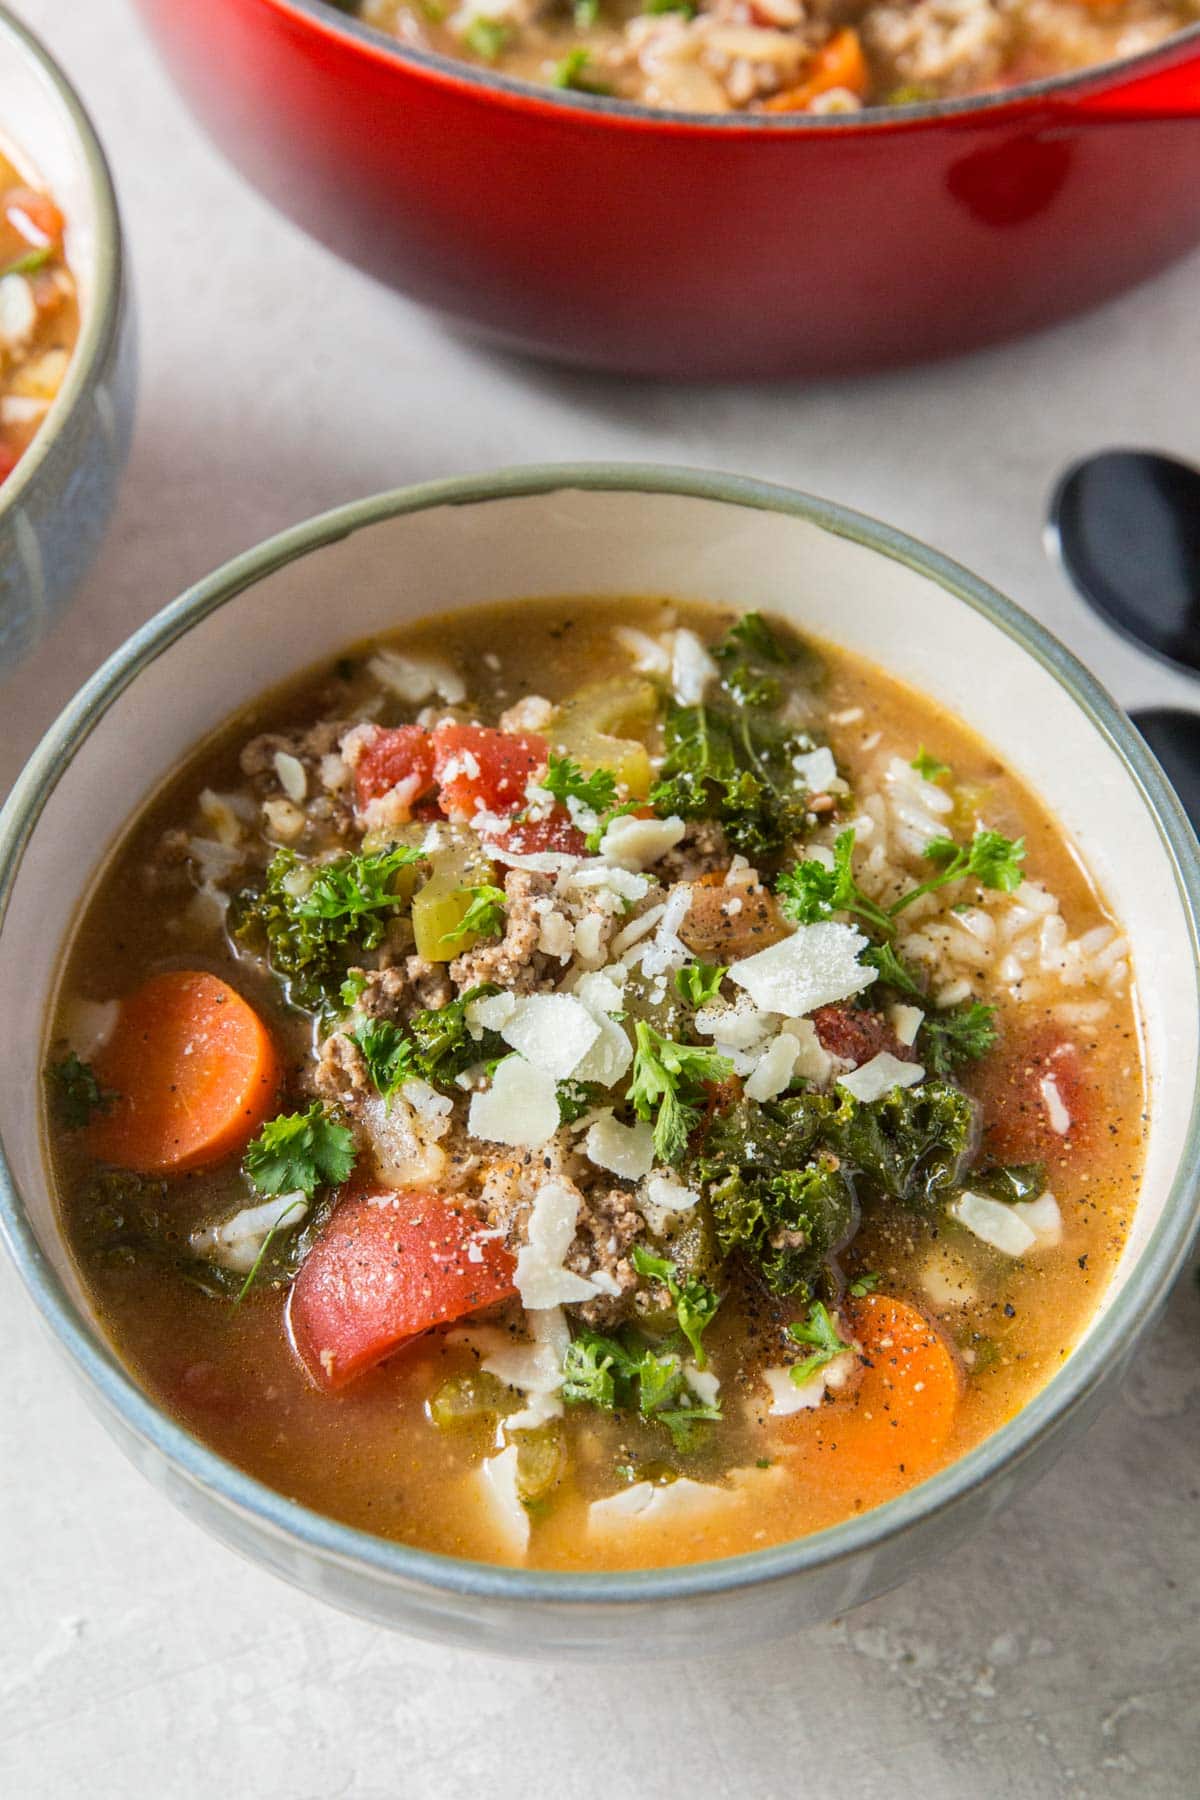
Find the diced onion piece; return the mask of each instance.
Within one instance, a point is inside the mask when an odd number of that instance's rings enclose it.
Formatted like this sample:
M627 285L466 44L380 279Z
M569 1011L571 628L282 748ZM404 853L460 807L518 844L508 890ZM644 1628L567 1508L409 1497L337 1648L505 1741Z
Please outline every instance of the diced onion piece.
M882 1051L858 1068L838 1076L837 1085L844 1088L862 1103L869 1103L879 1099L893 1088L905 1088L917 1085L925 1079L925 1069L919 1064L903 1060L886 1051Z
M269 1235L293 1230L302 1223L308 1212L308 1202L303 1192L295 1191L242 1210L223 1222L193 1232L189 1240L190 1247L197 1256L210 1260L235 1273L248 1274L257 1260Z
M297 806L303 805L307 793L307 778L304 766L296 756L284 751L277 751L273 758L276 775L287 798Z
M519 1056L513 1055L501 1062L495 1070L490 1088L472 1095L468 1115L468 1132L479 1138L516 1147L539 1147L553 1136L559 1125L559 1111L555 1078L545 1070L535 1068Z
M573 1239L582 1197L573 1184L553 1176L538 1187L526 1228L526 1242L518 1252L515 1283L526 1311L549 1308L594 1298L599 1291L594 1283L562 1266Z
M746 991L759 1009L801 1017L821 1006L858 994L875 980L877 972L857 961L869 940L855 928L831 921L823 921L800 926L786 938L730 966L729 980Z
M811 793L821 793L827 791L831 782L837 779L837 765L832 752L826 747L821 747L811 752L799 754L792 758L792 765L804 786Z
M718 675L717 665L697 634L684 627L674 633L671 662L671 680L675 700L681 706L695 706L702 702L708 686Z

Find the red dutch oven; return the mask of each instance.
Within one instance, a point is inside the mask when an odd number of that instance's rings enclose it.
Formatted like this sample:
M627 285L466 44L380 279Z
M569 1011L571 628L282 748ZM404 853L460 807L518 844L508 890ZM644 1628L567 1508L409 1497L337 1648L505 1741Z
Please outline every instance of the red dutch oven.
M1200 25L1131 60L964 101L832 117L670 114L534 86L405 47L315 0L137 0L185 94L239 167L284 211L338 253L475 331L519 349L593 367L671 377L760 377L862 370L958 352L1050 323L1138 281L1200 240Z

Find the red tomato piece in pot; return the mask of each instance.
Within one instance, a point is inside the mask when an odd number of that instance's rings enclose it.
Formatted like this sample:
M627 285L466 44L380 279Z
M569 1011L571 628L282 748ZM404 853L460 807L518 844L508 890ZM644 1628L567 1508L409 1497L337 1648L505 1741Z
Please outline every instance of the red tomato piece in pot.
M487 1235L478 1217L446 1198L415 1190L348 1193L337 1207L325 1231L307 1257L293 1285L288 1305L289 1327L296 1350L317 1384L331 1391L342 1387L416 1336L513 1295L515 1261L496 1237Z
M433 735L436 777L442 806L449 816L469 819L477 812L510 813L524 805L526 783L547 766L549 745L543 737L530 733L508 733L473 725L445 724L437 727Z
M489 841L515 855L525 855L555 852L581 856L586 853L586 838L584 833L572 823L565 809L557 809L546 819L515 822Z
M411 788L405 796L414 807L434 787L434 749L432 735L417 724L384 729L363 749L355 769L356 796L360 809L400 786Z

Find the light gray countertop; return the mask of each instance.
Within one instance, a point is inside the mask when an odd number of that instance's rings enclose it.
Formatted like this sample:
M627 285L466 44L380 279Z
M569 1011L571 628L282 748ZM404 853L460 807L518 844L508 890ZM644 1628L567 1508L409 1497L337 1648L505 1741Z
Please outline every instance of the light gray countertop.
M1200 1755L1200 1292L1186 1279L1123 1396L1035 1491L976 1540L910 1586L802 1639L723 1663L599 1670L507 1664L398 1639L324 1609L247 1566L186 1523L120 1457L72 1389L6 1262L0 1277L0 1793L22 1800L222 1796L442 1800L473 1794L792 1799L806 1791L848 1800L1041 1800L1195 1795ZM227 169L177 105L128 8L117 0L17 0L81 88L111 155L128 229L141 318L143 375L135 451L109 544L68 618L2 695L1 788L74 688L135 624L235 551L326 506L381 488L523 459L655 459L735 469L836 496L937 543L1031 608L1089 662L1127 705L1187 696L1185 680L1140 658L1087 615L1042 553L1039 522L1056 470L1079 452L1107 442L1154 443L1200 459L1200 259L1054 333L955 363L859 382L767 389L669 388L575 375L485 353L333 259L276 216Z

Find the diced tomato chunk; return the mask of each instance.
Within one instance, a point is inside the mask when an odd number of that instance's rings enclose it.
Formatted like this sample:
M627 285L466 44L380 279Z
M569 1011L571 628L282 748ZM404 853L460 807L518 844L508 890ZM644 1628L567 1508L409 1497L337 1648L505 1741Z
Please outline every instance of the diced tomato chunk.
M433 735L436 776L443 808L449 815L469 819L479 810L509 814L525 804L525 789L529 778L547 767L548 741L533 733L506 733L480 726L447 724L437 727Z
M969 1085L985 1106L984 1147L989 1155L1003 1162L1045 1162L1053 1165L1072 1150L1085 1149L1091 1144L1103 1106L1095 1082L1088 1077L1080 1047L1057 1027L1045 1026L1000 1048L980 1064Z
M418 725L407 725L383 730L364 748L355 770L356 795L360 808L390 792L400 784L411 784L411 792L405 796L413 806L432 790L434 783L434 749L431 734Z
M557 852L580 856L586 853L586 838L584 833L574 825L565 809L557 808L550 816L541 820L515 822L489 841L515 855L524 855Z
M325 1231L303 1264L289 1298L289 1325L295 1348L315 1381L328 1390L341 1388L416 1336L513 1295L515 1260L496 1238L486 1234L477 1217L446 1198L413 1190L374 1193L352 1190L340 1201Z
M40 248L61 240L64 226L62 213L50 197L31 188L11 188L4 196L4 213L8 222L28 242Z

